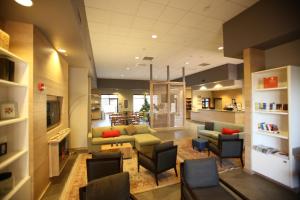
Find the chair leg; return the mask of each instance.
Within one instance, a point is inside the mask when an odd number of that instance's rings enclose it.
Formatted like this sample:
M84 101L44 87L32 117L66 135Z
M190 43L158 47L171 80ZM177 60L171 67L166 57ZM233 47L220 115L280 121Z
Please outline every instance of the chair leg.
M178 176L178 175L177 171L176 166L174 168L176 176L177 178Z
M243 168L244 166L244 162L242 157L241 155L240 159L242 166Z
M140 165L138 163L138 172L140 172Z
M208 148L208 158L210 155L210 150Z
M158 182L158 176L155 172L155 178L157 186L159 185Z

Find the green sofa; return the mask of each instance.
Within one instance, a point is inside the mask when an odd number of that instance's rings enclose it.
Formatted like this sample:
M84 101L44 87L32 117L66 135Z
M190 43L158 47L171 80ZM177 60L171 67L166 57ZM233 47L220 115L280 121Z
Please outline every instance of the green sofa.
M153 146L161 143L161 140L153 135L156 131L152 129L146 125L134 125L136 129L136 133L132 135L130 135L125 131L126 126L122 125L123 126L114 126L100 127L92 128L92 130L88 135L88 151L91 152L99 151L100 150L100 146L106 144L122 143L126 143L128 142L139 151L143 152L144 153L148 153L152 152ZM102 136L102 132L107 130L119 130L121 134L121 135L117 137L103 138Z
M244 126L240 124L227 123L225 122L213 121L214 127L213 125L213 130L205 130L205 125L199 125L197 128L197 134L198 138L206 139L210 142L216 144L218 144L218 140L219 134L221 134L223 128L227 128L240 131L240 133L236 133L239 135L239 139L244 139Z

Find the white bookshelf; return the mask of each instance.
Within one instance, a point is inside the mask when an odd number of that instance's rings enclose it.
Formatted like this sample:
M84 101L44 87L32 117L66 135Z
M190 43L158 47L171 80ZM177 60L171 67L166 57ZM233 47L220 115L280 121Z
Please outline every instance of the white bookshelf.
M300 84L300 67L292 66L283 66L285 67L276 68L252 73L252 139L251 161L253 171L259 174L263 175L291 188L299 188L299 181L296 175L297 174L296 163L293 153L293 149L300 147L299 121L300 117L300 108L299 104L300 100L300 92L299 88ZM263 78L270 77L273 76L278 76L278 88L263 88ZM258 145L262 145L273 148L278 150L278 153L272 154L267 154L254 149L253 147ZM278 134L277 131L261 130L258 124L263 122L267 124L274 124L278 126L279 132ZM288 110L270 110L269 106L271 103L280 104L288 104ZM266 109L262 110L258 109L256 103L266 103L267 105Z
M28 145L29 147L28 116L28 64L21 58L5 49L0 48L0 56L9 59L15 63L14 82L0 79L0 102L16 102L18 107L18 112L19 114L17 118L6 120L0 120L0 140L7 142L7 154L0 156L0 172L12 172L14 181L13 188L5 196L1 196L0 199L30 199L30 183Z

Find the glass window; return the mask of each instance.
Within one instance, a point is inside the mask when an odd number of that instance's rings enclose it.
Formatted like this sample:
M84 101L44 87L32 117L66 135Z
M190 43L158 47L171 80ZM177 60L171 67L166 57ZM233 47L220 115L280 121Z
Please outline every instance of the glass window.
M144 104L144 95L133 95L133 112L139 112ZM150 104L150 95L146 95L146 98L149 104Z
M101 110L105 113L117 113L118 111L118 96L116 95L101 95Z

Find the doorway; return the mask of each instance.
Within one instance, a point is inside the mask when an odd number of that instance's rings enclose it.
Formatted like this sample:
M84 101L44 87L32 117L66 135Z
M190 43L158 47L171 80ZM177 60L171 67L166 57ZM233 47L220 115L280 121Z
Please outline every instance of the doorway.
M101 95L101 110L106 114L117 113L118 111L118 97L117 95L113 95L107 94L109 95Z

